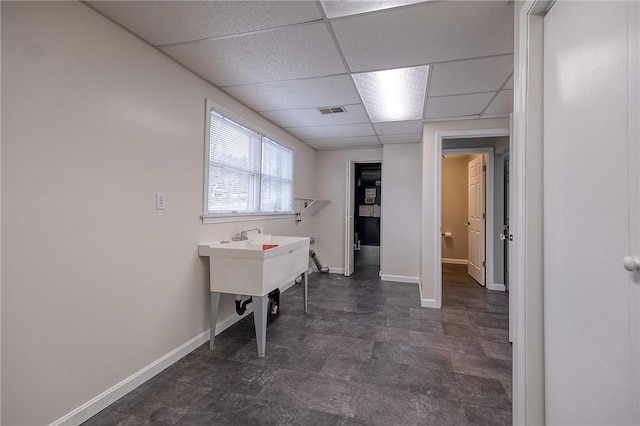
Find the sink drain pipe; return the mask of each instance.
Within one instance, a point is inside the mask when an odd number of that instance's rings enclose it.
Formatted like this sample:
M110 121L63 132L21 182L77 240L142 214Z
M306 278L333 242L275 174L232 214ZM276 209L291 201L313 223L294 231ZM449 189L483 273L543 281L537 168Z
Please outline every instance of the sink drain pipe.
M246 311L246 306L250 303L252 303L252 297L248 297L250 298L243 302L242 303L241 296L242 295L236 295L235 302L236 309L236 313L239 315L243 315Z
M324 273L329 273L329 267L323 267L314 250L309 250L309 255L315 264L319 272Z
M279 312L280 298L280 292L279 287L267 294L270 300L270 314L275 315ZM239 315L242 315L246 312L248 304L252 303L252 297L250 297L242 303L242 295L236 295L235 300L236 313Z

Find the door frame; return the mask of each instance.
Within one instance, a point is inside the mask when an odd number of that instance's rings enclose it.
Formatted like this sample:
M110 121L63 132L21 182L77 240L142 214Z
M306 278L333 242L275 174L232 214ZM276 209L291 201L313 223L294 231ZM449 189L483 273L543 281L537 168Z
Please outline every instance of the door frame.
M544 346L537 343L544 334L542 287L544 283L535 275L543 270L543 263L536 252L542 250L542 194L538 177L542 176L543 164L541 154L543 123L542 72L539 68L543 62L544 30L544 18L556 0L523 0L515 17L516 33L516 66L514 70L514 112L512 116L513 137L511 147L511 228L514 237L510 253L510 282L514 300L513 391L513 424L545 424ZM639 7L631 1L634 8L637 17Z
M543 18L556 0L524 0L515 18L517 51L516 64L514 71L514 105L511 123L513 129L510 147L510 192L511 198L510 233L514 236L509 253L510 294L513 302L513 319L510 325L513 341L513 424L545 424L544 346L542 342L543 332L543 301L541 296L543 283L541 277L543 269L542 252L543 243L542 206L542 162L543 104L542 91L543 35Z
M345 217L344 240L345 244L344 249L344 269L343 274L346 276L350 276L354 271L354 257L355 255L353 251L354 239L354 219L355 209L353 199L354 201L355 183L355 161L347 161L346 164L345 201Z
M494 232L494 220L495 216L494 207L495 196L494 191L495 183L494 179L495 157L495 151L493 147L478 147L476 148L458 148L442 149L439 158L439 167L442 172L442 156L447 155L478 154L485 155L486 163L485 188L485 213L486 213L484 230L485 240L485 283L484 287L491 290L500 290L504 291L504 285L499 285L494 283L494 254L493 250L494 246L492 236ZM440 172L439 186L437 190L436 208L438 209L436 229L440 229L439 233L443 232L442 229L442 177ZM441 279L442 250L442 240L440 240L439 250L435 253L439 260L436 264L440 269L440 276ZM436 284L436 290L438 285L442 287L442 280Z
M355 192L355 164L380 164L381 168L381 182L382 180L382 160L347 160L346 165L345 213L344 242L345 240L344 253L344 276L350 276L354 271L356 267L350 268L349 259L352 263L355 255L353 252L353 235L349 235L349 229L354 230L355 226L354 222L355 206L351 201ZM380 265L379 276L382 269L383 259L383 234L382 230L383 226L383 219L381 216L380 223ZM384 196L381 192L381 204L382 206ZM351 250L351 258L349 258L349 250ZM381 186L382 189L382 181Z
M443 140L449 139L470 138L503 137L509 137L510 133L510 128L499 128L495 129L485 129L446 131L435 132L435 147L436 163L434 180L436 193L435 208L435 225L436 235L440 235L442 223L441 217L442 199L442 166ZM434 307L442 307L442 269L441 238L434 238L434 273L433 278L435 294L434 295ZM489 268L487 268L487 284L493 284L493 238L489 238L485 237L487 242L491 241L491 261L487 260L487 266L492 268L489 282ZM491 178L491 204L493 204L493 155L489 155L491 162L487 171ZM491 228L489 229L487 224L487 232L493 233L493 205L491 205L491 217L490 221ZM473 148L461 148L465 152L470 152ZM486 221L489 222L489 216Z

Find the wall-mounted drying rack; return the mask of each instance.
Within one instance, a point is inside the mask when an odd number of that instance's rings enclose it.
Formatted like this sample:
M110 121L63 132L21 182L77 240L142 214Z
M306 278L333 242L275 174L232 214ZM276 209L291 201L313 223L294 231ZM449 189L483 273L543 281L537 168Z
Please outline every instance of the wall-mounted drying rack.
M303 198L296 198L294 206L296 215L299 216L315 216L319 211L331 202L328 200L323 200Z

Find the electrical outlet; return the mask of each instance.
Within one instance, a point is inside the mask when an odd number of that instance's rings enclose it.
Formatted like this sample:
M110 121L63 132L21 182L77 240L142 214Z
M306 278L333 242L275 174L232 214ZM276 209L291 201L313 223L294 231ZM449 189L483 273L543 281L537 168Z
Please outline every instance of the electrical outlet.
M166 197L165 193L160 192L156 192L156 210L164 210L166 207Z

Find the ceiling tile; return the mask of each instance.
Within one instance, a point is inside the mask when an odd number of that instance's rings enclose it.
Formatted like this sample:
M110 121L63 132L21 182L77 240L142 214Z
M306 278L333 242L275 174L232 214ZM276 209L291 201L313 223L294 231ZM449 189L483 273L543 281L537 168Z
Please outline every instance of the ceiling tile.
M377 1L367 0L349 1L343 0L322 0L321 3L327 17L332 18L352 15L380 10L392 8L416 3L420 3L428 0L375 0Z
M434 118L457 117L475 115L479 115L491 100L495 92L477 94L450 96L444 97L428 98L425 118Z
M272 81L296 79L339 74L347 72L325 24L317 23L285 28L277 30L224 39L209 40L167 47L162 50L187 67L218 86L230 86Z
M223 88L230 95L254 110L259 111L285 110L361 103L350 76L344 75L290 81L248 85Z
M373 136L365 136L363 137L340 138L318 139L313 139L305 140L304 142L311 147L317 150L344 149L348 148L369 147L380 147L380 143L377 137Z
M513 55L501 56L454 62L433 65L432 77L429 86L429 96L437 96L494 91L500 89L508 75L513 71Z
M502 90L491 103L484 113L485 114L505 114L513 112L513 90Z
M363 123L370 122L362 104L355 105L343 105L345 113L323 114L316 108L310 108L290 110L273 111L263 112L262 115L269 120L282 127L324 126L330 125L351 124ZM339 105L326 105L322 107L337 106Z
M421 133L423 128L423 124L421 120L413 120L409 121L385 122L374 123L373 124L377 134L380 135L389 135L410 134Z
M417 134L410 134L392 135L380 136L380 139L383 144L406 143L419 143L422 139L422 134L421 133Z
M356 72L395 68L427 64L437 62L510 53L513 53L513 4L495 1L461 2L432 2L379 12L332 20L332 26L351 71Z
M315 2L303 1L91 1L91 5L109 17L156 46L265 29L322 19L322 14Z
M362 124L353 124L333 126L320 126L306 127L286 128L287 131L297 137L304 140L311 139L344 138L362 136L376 136L370 123L364 123Z

